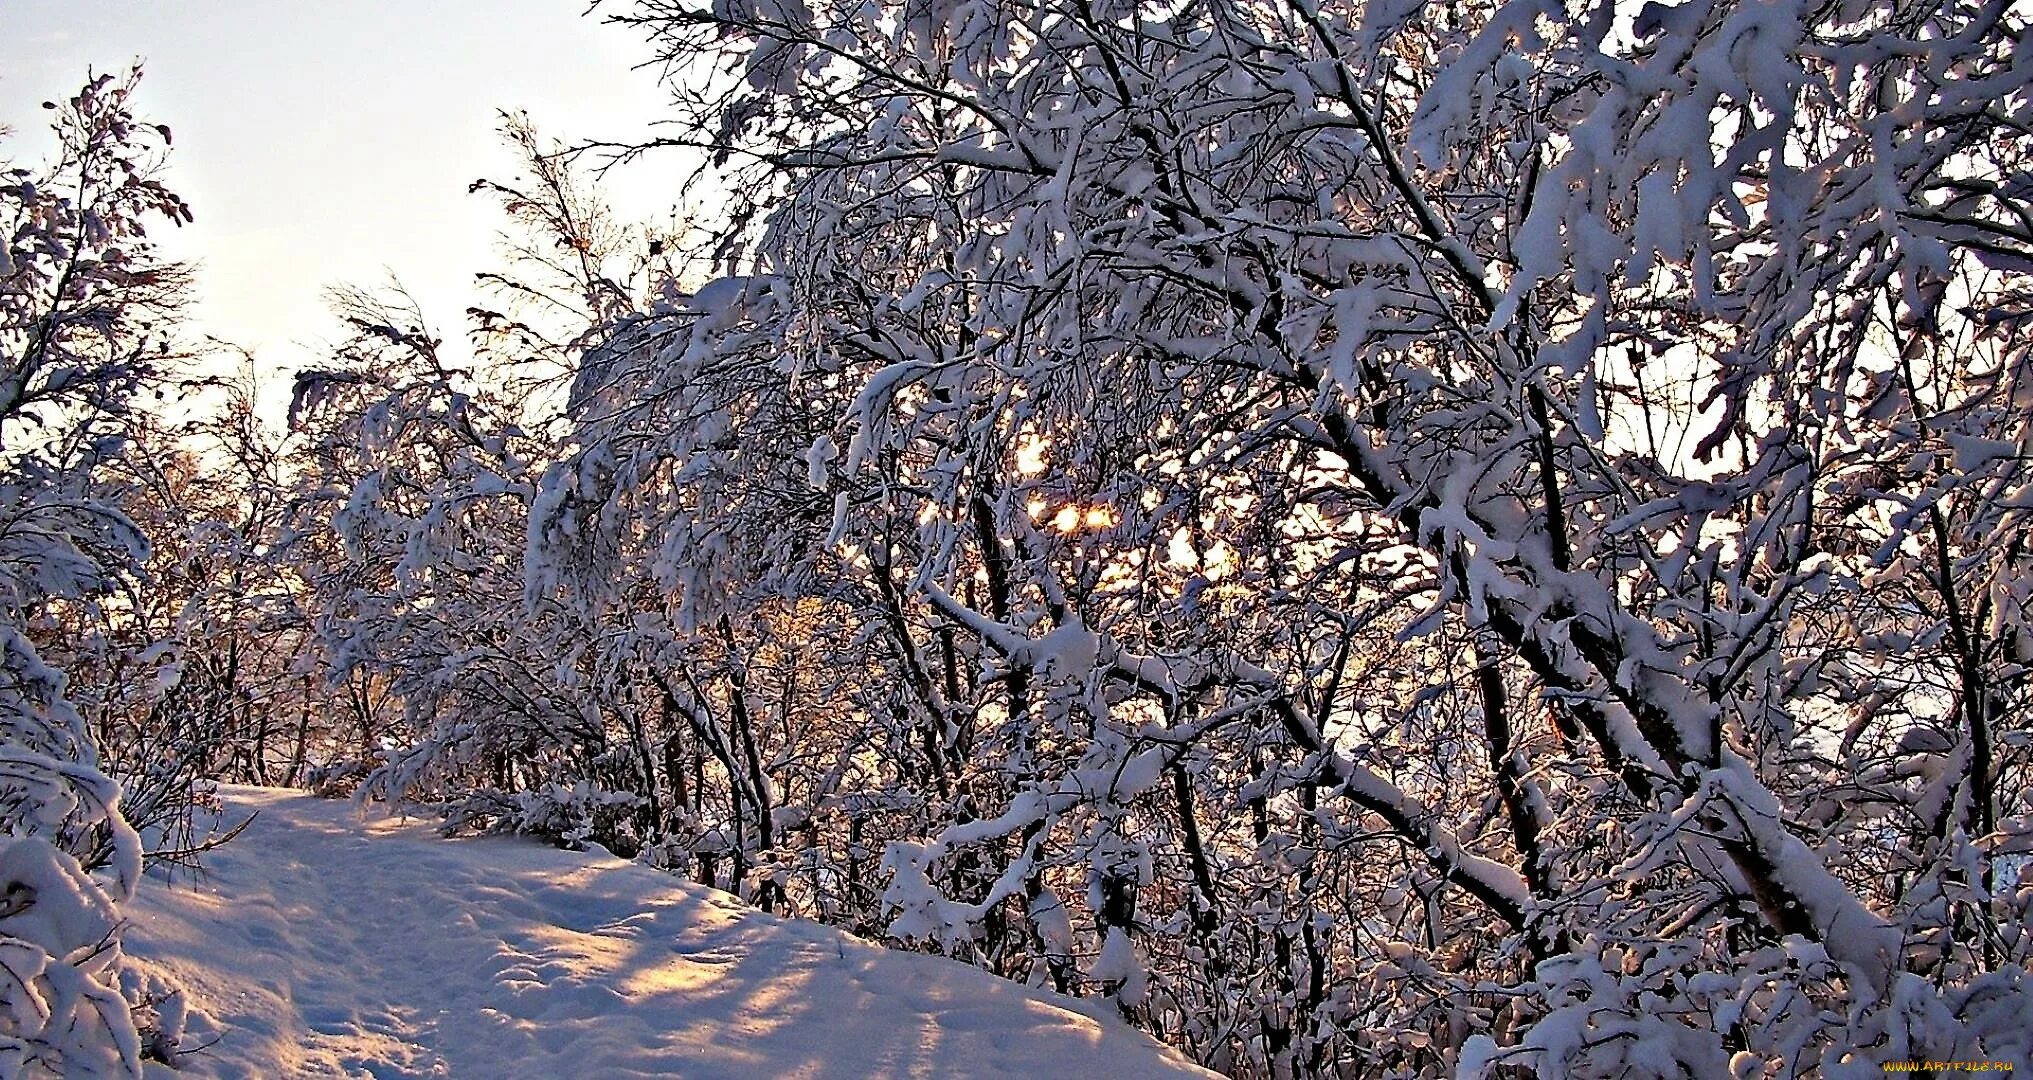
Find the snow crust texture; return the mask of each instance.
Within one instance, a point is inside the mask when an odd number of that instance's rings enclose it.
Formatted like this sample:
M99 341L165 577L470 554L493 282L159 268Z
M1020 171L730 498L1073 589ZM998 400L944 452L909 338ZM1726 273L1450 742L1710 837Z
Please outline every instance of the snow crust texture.
M218 1037L209 1049L182 1057L178 1074L151 1065L151 1076L241 1077L1111 1077L1211 1076L1119 1021L1082 1012L1082 1004L1011 984L955 962L883 949L827 928L763 915L728 896L616 858L557 850L514 838L439 839L430 826L288 792L236 787L225 792L230 815L259 814L244 835L208 857L204 880L147 881L130 910L129 952L185 986L193 1007L185 1047Z

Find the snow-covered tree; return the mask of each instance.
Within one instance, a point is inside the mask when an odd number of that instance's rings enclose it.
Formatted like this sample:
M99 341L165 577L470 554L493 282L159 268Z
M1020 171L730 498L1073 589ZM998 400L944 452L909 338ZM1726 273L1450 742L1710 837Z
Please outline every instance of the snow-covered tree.
M528 484L521 476L527 452L496 401L476 390L464 371L446 366L415 305L403 297L347 291L334 296L352 334L323 369L298 373L289 415L297 444L291 455L295 487L282 546L306 615L311 656L323 683L315 695L331 702L316 764L327 776L359 778L391 748L410 741L438 719L478 714L503 727L550 696L544 676L521 665L543 652L520 615L519 534ZM508 659L506 670L489 663L494 654Z
M900 725L921 734L931 833L891 846L893 930L996 964L1080 976L1210 1062L1249 1073L1336 1070L1874 1074L1881 1060L2026 1058L2023 731L2028 258L2033 248L2025 17L2003 2L1326 4L1242 0L1173 4L649 0L616 13L662 45L680 89L679 142L710 151L729 206L709 249L723 275L676 308L622 319L579 368L577 450L533 501L537 579L618 603L609 582L649 576L687 634L801 603L844 602L871 626L847 648L806 641L820 666L888 650Z
M138 1076L143 1048L126 989L138 992L139 982L121 971L119 906L137 885L142 842L123 814L117 786L102 770L91 732L68 698L66 675L45 662L34 643L70 613L98 603L147 554L143 535L122 511L108 465L123 453L137 397L162 377L185 276L153 254L144 227L160 220L181 224L190 212L156 177L170 131L138 120L130 107L136 75L93 77L74 98L45 105L54 112L55 157L42 168L0 164L0 1073L93 1076Z
M122 784L124 813L143 835L152 860L166 859L205 841L193 834L192 801L203 801L208 782L296 783L307 770L314 701L305 691L308 678L300 583L279 546L290 492L284 442L260 419L251 357L235 373L214 378L183 380L173 407L134 417L122 453L102 469L116 506L150 543L146 559L115 578L104 602L66 606L38 637L43 656L70 675L72 701L99 745L103 767ZM182 411L194 419L170 423L163 416Z

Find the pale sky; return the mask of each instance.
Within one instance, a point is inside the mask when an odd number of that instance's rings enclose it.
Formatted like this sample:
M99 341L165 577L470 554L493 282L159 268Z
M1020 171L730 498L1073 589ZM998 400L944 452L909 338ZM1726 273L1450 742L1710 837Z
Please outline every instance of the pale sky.
M468 183L482 176L507 179L513 163L496 138L497 108L526 109L545 133L572 138L630 138L661 116L665 96L651 71L631 69L649 54L632 32L582 16L582 0L0 0L0 122L17 130L4 152L23 164L41 156L44 100L74 93L88 70L120 72L137 56L146 62L139 111L174 130L170 185L192 205L196 222L163 239L171 254L200 262L199 329L257 350L257 358L280 377L317 359L315 346L339 336L319 294L332 283L379 284L392 272L422 301L436 328L450 340L459 337L475 271L499 268L494 247L502 219L485 196L467 194ZM652 159L613 178L616 208L634 217L656 218L675 200L682 162Z

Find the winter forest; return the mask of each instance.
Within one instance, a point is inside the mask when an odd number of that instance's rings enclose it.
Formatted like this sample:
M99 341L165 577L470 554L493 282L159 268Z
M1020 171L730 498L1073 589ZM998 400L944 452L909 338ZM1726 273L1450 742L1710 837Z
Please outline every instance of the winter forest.
M288 787L423 816L448 835L517 834L620 857L783 915L1081 1001L1227 1077L1882 1077L1913 1062L2033 1065L2033 13L2000 0L611 0L588 12L655 51L667 119L629 142L501 118L522 170L474 183L512 238L466 311L428 311L397 289L336 288L331 354L287 373L187 330L180 313L203 275L155 246L195 213L170 183L171 129L138 69L93 74L47 109L52 153L0 156L0 1076L136 1077L203 1061L177 980L122 948L130 904L242 844L220 786ZM667 224L627 221L602 196L609 170L663 169L708 210Z

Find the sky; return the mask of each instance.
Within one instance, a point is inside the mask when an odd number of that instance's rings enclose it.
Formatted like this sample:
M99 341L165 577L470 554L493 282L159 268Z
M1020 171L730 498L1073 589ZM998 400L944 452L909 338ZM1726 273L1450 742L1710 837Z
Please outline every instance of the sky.
M257 362L280 379L318 359L317 346L342 336L321 298L330 284L384 284L392 273L421 302L452 356L476 271L497 268L498 210L485 196L466 193L473 179L511 176L513 159L497 138L498 109L525 109L547 134L569 138L629 139L660 117L666 96L652 70L635 70L650 54L633 32L584 16L582 0L0 0L0 121L18 132L0 154L28 164L47 146L42 101L75 93L89 70L121 72L137 57L146 65L138 111L175 133L168 182L194 209L195 223L162 237L166 253L200 264L195 329L255 350ZM610 198L626 216L658 219L675 199L683 162L651 158L611 177Z

